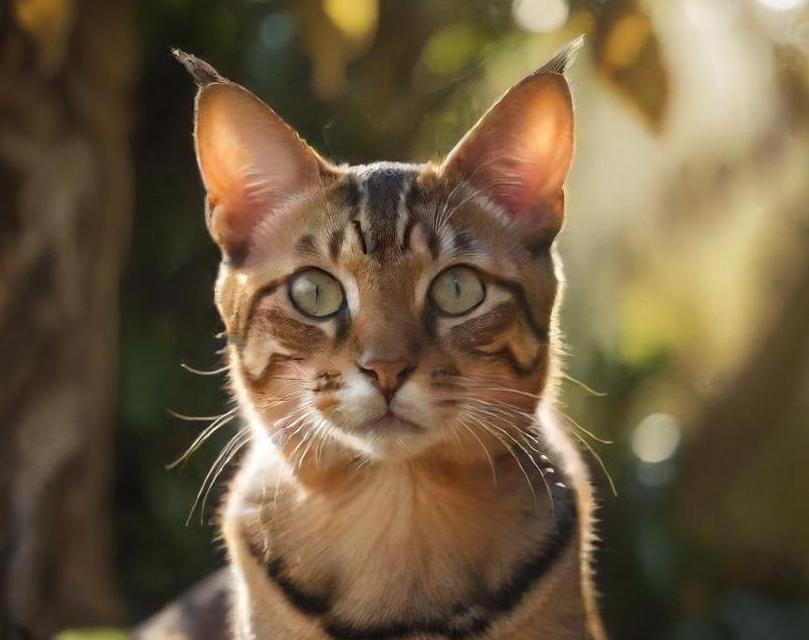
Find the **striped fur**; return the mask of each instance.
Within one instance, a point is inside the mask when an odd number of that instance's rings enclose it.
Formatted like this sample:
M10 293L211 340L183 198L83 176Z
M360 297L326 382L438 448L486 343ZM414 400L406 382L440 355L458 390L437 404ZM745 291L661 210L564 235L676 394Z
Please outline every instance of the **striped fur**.
M551 241L561 222L561 187L572 150L549 154L564 164L544 171L557 185L534 182L525 194L505 190L521 187L513 172L528 166L504 157L505 176L493 193L469 171L477 147L492 139L488 129L514 111L507 95L461 144L442 167L381 162L357 167L333 167L318 157L271 113L262 121L261 106L241 88L229 93L229 84L203 63L190 63L218 93L215 118L208 117L202 100L197 122L201 169L207 186L211 230L224 253L215 298L228 332L232 388L246 418L250 447L223 510L223 527L234 574L233 637L326 640L548 639L603 638L594 602L588 562L593 503L583 463L553 413L553 378L556 371L554 313L559 284ZM313 268L332 276L343 303L321 319L305 312L294 302L291 283ZM447 313L431 292L438 274L460 265L475 273L482 295L464 313ZM567 56L542 71L550 80L539 87L542 100L558 100L557 114L570 107L565 83L559 81ZM263 147L238 130L242 118L260 125L282 154L273 164L255 157ZM230 127L229 140L248 140L244 150L218 146L214 132L204 130L207 118ZM543 223L536 226L525 210L528 195L544 199L531 205ZM284 171L285 163L307 172L305 179ZM522 83L515 90L520 101L534 89ZM553 139L564 143L571 135L563 132ZM237 171L226 164L238 156ZM229 99L240 103L227 113ZM488 165L487 181L497 176Z

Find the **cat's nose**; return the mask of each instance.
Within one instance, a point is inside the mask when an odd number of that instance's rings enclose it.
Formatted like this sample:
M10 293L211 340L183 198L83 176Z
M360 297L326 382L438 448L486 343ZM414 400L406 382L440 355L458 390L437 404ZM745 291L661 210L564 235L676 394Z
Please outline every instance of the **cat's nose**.
M378 387L385 397L389 401L415 367L409 360L404 358L394 359L386 359L364 356L357 361L360 372L373 379Z

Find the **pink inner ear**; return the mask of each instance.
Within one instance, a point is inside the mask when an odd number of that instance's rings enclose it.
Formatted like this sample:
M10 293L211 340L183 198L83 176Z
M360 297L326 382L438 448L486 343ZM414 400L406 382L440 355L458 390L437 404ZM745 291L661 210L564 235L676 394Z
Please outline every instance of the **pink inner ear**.
M478 186L515 218L524 219L535 213L544 219L531 222L540 225L561 226L561 195L573 153L573 117L571 97L564 76L554 73L529 76L510 90L490 109L447 157L442 170L451 179L465 179Z
M197 102L196 138L198 161L208 196L211 211L209 223L215 240L228 252L243 250L256 223L276 211L283 201L318 183L321 160L281 118L251 93L235 84L215 83L200 89Z

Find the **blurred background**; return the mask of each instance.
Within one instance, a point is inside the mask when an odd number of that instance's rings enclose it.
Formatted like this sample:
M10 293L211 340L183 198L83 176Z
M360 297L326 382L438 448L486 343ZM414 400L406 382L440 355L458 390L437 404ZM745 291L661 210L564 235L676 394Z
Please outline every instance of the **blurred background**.
M322 153L339 162L439 159L497 96L576 35L588 36L571 76L577 107L578 152L569 183L567 223L560 242L568 284L561 319L567 338L569 379L563 383L564 411L581 426L573 430L590 460L599 495L600 539L595 562L607 628L614 639L809 639L809 0L298 0L6 0L0 7L0 617L8 638L45 638L64 628L124 628L151 614L224 561L214 522L227 469L205 503L191 513L196 493L235 425L226 426L181 468L166 470L208 422L180 420L171 413L213 418L230 407L222 376L192 374L220 368L221 328L211 300L218 255L205 229L192 142L192 81L168 53L175 46L200 55L266 100Z

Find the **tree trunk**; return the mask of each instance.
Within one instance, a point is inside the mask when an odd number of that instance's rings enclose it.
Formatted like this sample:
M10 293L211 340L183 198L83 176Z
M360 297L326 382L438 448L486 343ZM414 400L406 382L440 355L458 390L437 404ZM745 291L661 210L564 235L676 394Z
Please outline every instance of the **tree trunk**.
M135 43L129 3L118 0L62 0L48 3L15 0L0 7L0 621L19 637L45 639L61 628L121 622L122 609L113 569L110 493L112 485L112 417L116 387L119 272L131 208L131 180L127 146L130 93L134 76Z

